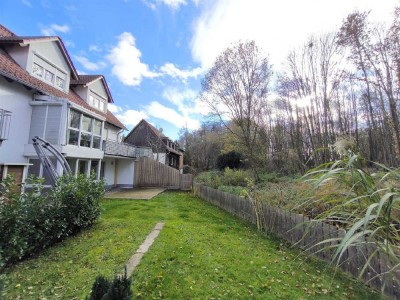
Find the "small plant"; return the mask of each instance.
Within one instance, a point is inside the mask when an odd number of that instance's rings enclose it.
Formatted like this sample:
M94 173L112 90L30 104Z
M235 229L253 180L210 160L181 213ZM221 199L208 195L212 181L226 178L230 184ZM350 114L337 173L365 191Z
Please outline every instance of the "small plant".
M92 288L91 295L85 299L90 300L127 300L132 299L133 294L131 288L131 279L127 277L126 270L124 275L115 277L112 282L103 276L97 276Z
M103 297L108 291L110 287L110 283L108 279L105 277L101 275L99 276L97 276L94 283L93 284L90 297L86 299L89 300L99 300L103 299Z

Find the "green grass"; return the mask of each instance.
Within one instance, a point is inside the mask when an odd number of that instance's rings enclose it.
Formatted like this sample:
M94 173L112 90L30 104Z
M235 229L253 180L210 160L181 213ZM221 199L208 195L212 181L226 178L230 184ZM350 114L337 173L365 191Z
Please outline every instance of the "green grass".
M305 261L299 252L286 247L278 241L264 236L253 227L202 201L187 193L179 192L166 192L149 201L110 200L102 202L103 212L100 222L90 229L44 252L40 256L25 261L6 270L5 299L83 299L88 295L96 275L103 274L110 277L122 270L124 264L135 251L157 222L166 221L165 226L133 275L133 290L135 297L143 299L252 299L376 299L380 296L348 277L340 274L334 277L332 270L313 260Z

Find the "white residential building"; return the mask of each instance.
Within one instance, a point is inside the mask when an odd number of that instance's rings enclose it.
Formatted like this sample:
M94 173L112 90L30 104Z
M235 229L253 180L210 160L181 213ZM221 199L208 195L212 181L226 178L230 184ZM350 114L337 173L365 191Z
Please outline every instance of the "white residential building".
M24 182L29 174L46 177L32 143L32 138L38 136L48 141L66 157L74 174L83 173L88 175L93 171L97 178L104 178L109 186L133 186L134 170L134 159L139 156L152 156L151 149L132 146L120 142L120 133L126 128L107 108L108 103L114 103L104 75L79 75L76 70L60 37L34 37L18 36L0 24L0 142L3 141L0 146L0 180L10 173L14 173L18 181ZM56 166L60 171L62 166Z

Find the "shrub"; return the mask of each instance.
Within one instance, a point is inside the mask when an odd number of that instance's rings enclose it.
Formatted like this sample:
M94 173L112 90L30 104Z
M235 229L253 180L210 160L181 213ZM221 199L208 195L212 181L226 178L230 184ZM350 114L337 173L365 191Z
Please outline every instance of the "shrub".
M95 181L93 177L89 178L82 176L75 177L71 176L63 176L57 180L56 187L46 193L43 192L43 181L39 179L29 178L27 182L33 186L30 191L20 194L15 192L15 181L11 175L0 183L2 193L0 197L0 249L0 268L6 264L19 260L53 244L91 224L96 220L100 213L99 200L104 194L104 183L100 181Z
M195 181L197 183L198 183L217 189L221 184L221 173L217 171L206 171L208 172L203 172L196 176Z
M230 152L223 154L219 155L217 159L217 167L221 170L223 170L227 168L234 169L238 169L243 167L243 158L241 153L234 151L230 151Z
M132 299L133 294L131 288L131 279L127 278L126 271L123 276L116 276L111 283L105 276L97 276L92 288L91 294L87 300L127 300Z
M99 275L101 276L97 276L94 283L92 287L91 294L89 298L86 299L90 300L99 300L103 299L103 297L108 291L111 285L111 284L108 279L103 276Z
M234 170L227 168L224 171L222 179L222 184L228 186L238 186L245 187L248 185L249 181L249 177L246 171L242 170Z
M228 186L220 186L219 185L218 190L220 190L227 193L232 194L239 196L243 196L244 192L246 189L244 187Z

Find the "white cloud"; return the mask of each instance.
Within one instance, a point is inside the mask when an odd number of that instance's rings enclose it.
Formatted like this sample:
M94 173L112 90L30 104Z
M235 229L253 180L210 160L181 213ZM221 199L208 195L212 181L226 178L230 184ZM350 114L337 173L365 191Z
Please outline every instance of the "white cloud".
M75 47L75 43L73 41L69 40L65 40L64 42L65 46L72 48Z
M154 10L156 9L158 5L162 4L165 5L174 10L178 10L181 5L187 5L187 0L142 0L143 4L144 3L150 8ZM197 4L197 1L193 1L196 2Z
M89 51L94 52L100 52L103 50L97 45L90 45L89 47Z
M185 89L181 90L177 88L173 88L169 87L170 88L165 89L162 96L173 104L177 106L178 109L182 114L187 115L195 112L194 108L196 96L197 98L198 94L199 93L191 89Z
M75 60L79 62L85 69L92 71L95 71L103 68L107 65L103 62L96 62L98 63L92 62L87 58L83 56L74 56Z
M172 63L166 63L162 66L161 66L160 70L163 74L168 75L174 78L178 78L185 82L187 79L191 77L196 78L202 73L202 69L200 67L192 69L193 70L182 70L177 67Z
M116 117L126 126L130 126L134 127L135 126L143 119L147 119L148 115L143 111L136 110L130 109L123 111L120 107L116 113L113 112Z
M28 0L24 0L20 1L23 2L21 3L29 7L32 7L32 3Z
M165 106L159 103L160 102L152 101L146 108L146 113L150 116L156 118L161 119L179 128L187 127L190 130L194 130L200 128L200 121L184 115L180 114L173 109Z
M41 27L41 33L46 36L53 36L57 35L57 32L65 33L69 32L70 29L68 25L64 25L52 24L49 26L40 25Z
M371 20L391 20L391 15L394 7L398 4L398 0L377 1L373 0L340 0L332 1L310 0L306 1L290 0L277 1L273 0L218 0L201 2L200 5L204 4L202 13L195 23L194 28L194 33L191 43L192 57L205 68L210 68L217 56L232 43L240 39L245 40L254 40L262 47L265 52L270 53L271 63L280 64L291 49L306 42L307 37L313 34L319 34L334 30L340 27L343 19L357 8L361 10L371 10Z
M111 111L114 114L124 111L123 110L120 106L118 106L112 103L109 103L107 106L107 110Z
M139 86L143 78L154 78L160 76L160 74L150 70L147 64L143 63L141 60L141 54L140 50L136 47L135 43L135 39L133 35L128 32L123 32L118 38L118 43L110 52L107 58L113 66L112 69L112 73L124 84L130 86Z

